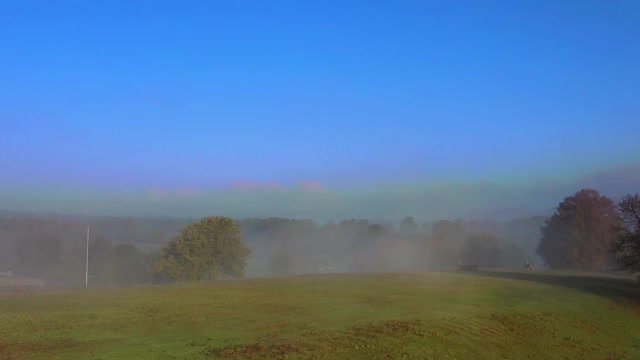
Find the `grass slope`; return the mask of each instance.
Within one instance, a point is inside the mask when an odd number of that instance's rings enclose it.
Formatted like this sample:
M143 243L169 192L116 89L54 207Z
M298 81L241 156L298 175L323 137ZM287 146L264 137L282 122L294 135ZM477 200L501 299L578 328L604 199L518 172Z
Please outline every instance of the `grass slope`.
M364 359L640 359L640 288L628 279L551 273L484 272L477 274L436 273L414 274L364 274L305 276L282 279L264 279L189 285L154 286L111 290L92 289L25 293L0 293L0 359L9 359Z

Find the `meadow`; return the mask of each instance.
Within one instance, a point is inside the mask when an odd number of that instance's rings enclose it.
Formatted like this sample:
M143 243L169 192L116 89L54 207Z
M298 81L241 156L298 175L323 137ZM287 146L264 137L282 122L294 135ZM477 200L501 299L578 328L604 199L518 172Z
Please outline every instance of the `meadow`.
M640 286L628 277L556 272L481 271L477 273L434 272L430 273L344 274L298 276L286 278L262 279L108 289L47 290L24 292L0 292L0 359L446 359L640 359Z

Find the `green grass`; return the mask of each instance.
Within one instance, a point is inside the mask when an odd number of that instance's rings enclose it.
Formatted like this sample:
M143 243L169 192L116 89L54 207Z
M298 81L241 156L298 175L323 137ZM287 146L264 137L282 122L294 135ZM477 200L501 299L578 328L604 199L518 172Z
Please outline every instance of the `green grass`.
M142 287L112 290L92 289L22 293L0 293L0 359L382 359L640 359L640 287L627 278L542 272L541 273L505 272L469 274L446 273L330 275L220 282L216 283Z

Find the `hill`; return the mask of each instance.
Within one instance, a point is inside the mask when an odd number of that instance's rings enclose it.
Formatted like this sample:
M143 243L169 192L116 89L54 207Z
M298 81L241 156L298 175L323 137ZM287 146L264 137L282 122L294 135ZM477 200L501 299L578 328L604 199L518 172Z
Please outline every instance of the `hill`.
M353 359L640 359L640 289L636 283L625 277L547 272L531 273L494 271L475 274L444 273L361 274L319 275L274 279L260 279L118 289L76 290L24 293L0 293L0 359L11 359Z

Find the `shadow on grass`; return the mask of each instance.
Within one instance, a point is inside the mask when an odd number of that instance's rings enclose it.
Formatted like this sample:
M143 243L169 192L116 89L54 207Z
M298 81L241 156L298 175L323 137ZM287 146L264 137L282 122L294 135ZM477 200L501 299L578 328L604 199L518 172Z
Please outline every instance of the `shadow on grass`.
M570 275L557 274L546 272L491 271L479 271L478 275L491 277L530 281L551 285L566 287L596 294L600 296L606 297L615 301L625 303L640 304L640 283L634 279L618 277L597 275L584 275L580 274Z

